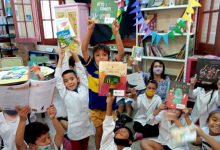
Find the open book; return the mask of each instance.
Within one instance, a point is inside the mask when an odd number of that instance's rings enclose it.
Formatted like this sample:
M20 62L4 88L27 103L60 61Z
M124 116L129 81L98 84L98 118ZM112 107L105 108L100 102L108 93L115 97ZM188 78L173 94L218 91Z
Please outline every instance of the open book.
M38 113L45 112L52 102L56 83L56 79L54 77L54 79L43 81L29 80L26 82L22 84L17 85L5 86L0 86L0 96L1 94L0 101L0 109L4 110L5 109L11 110L15 109L16 106L30 106L31 110Z
M132 52L132 56L134 60L139 61L141 61L143 54L143 47L133 46Z
M128 75L127 76L127 81L128 85L126 85L134 88L137 90L142 90L146 88L143 77L141 73L136 72Z

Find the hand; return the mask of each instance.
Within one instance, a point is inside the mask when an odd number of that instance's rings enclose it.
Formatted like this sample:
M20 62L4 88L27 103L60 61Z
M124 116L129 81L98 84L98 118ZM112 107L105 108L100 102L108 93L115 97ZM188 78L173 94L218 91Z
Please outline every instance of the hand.
M127 97L131 98L135 100L137 99L137 93L135 88L133 88L129 91L131 91L128 95L127 93Z
M190 112L191 114L192 108L189 108L185 107L182 111L185 117L188 116L189 116Z
M91 31L93 31L95 26L95 21L93 20L89 17L88 21L88 25L87 29Z
M165 103L161 103L163 104L160 104L159 108L158 108L160 111L166 109L167 109L167 107Z
M51 119L52 121L55 117L57 112L55 107L54 104L51 104L49 108L48 107L47 112L49 116Z
M112 32L115 36L119 31L120 26L116 20L114 20L112 24Z
M115 98L116 97L110 94L112 93L108 93L107 96L106 103L108 104L112 104L114 102Z
M190 82L192 86L196 86L195 85L197 81L196 77L194 77L190 79Z
M20 120L25 122L27 120L28 112L29 114L31 110L29 106L26 106L22 107L18 106L17 105L16 110L18 113L20 117Z
M193 129L195 129L198 136L202 136L203 132L204 133L202 129L200 127L196 127Z
M59 58L62 59L64 58L65 54L65 50L64 49L60 49L59 52Z

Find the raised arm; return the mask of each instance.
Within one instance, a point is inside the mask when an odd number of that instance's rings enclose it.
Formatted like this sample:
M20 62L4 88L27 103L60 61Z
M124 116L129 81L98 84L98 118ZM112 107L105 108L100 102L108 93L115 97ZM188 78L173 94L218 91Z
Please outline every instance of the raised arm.
M86 62L87 62L89 58L89 49L88 51L89 44L92 34L94 30L95 25L95 21L90 18L88 20L88 25L86 34L82 42L81 50L82 50L83 57L85 61Z
M20 118L16 133L15 141L17 149L18 150L27 150L27 147L24 142L24 135L26 123L27 118L28 114L29 112L30 114L30 108L27 106L23 107L17 107L16 109L18 113Z
M118 51L117 55L116 56L116 60L118 61L122 61L124 56L124 47L122 42L121 37L119 33L119 30L120 26L116 20L114 20L112 24L112 32L115 37L116 46Z

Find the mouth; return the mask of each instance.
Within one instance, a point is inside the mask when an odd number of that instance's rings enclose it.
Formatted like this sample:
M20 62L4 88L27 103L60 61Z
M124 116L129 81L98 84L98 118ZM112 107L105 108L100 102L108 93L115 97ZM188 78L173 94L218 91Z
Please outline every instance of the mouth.
M220 133L220 126L215 126L215 124L212 128L212 132L216 133Z

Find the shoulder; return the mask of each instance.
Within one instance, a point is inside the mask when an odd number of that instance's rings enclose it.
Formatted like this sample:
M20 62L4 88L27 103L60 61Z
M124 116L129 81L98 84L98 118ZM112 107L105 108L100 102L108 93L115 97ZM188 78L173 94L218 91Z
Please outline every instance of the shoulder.
M156 101L161 102L162 101L160 96L156 94L155 94L153 98L155 99L153 100L158 100Z

